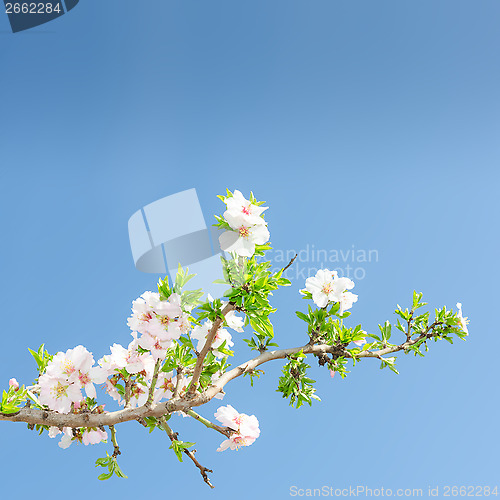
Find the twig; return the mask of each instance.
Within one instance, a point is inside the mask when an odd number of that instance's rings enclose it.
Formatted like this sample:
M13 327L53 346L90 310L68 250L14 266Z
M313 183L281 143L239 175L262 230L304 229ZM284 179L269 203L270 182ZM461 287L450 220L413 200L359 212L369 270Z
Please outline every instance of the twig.
M297 257L298 254L295 254L295 255L290 261L282 270L282 274L291 266Z
M13 415L0 414L0 420L16 422L23 422L34 425L38 424L59 427L99 427L103 425L112 425L141 418L150 417L158 418L168 413L179 411L188 412L192 407L201 406L209 401L222 390L227 383L236 378L255 369L257 366L276 359L283 359L290 355L301 351L305 354L315 354L330 353L336 355L341 355L347 358L352 358L351 354L337 346L325 344L305 345L305 346L269 351L245 362L225 373L213 384L204 391L189 399L182 398L172 399L164 403L147 405L136 408L130 408L108 413L96 414L63 414L49 410L42 410L35 408L21 408L17 414ZM378 358L382 356L404 350L422 340L431 338L434 334L429 332L443 322L435 322L416 338L408 340L401 344L373 351L363 351L356 355L356 359L365 358Z
M148 398L145 404L145 406L150 407L153 401L155 388L158 377L159 369L161 365L161 359L158 359L155 365L148 396Z
M173 398L177 398L179 393L183 377L182 378L183 368L182 366L178 366L176 369L176 385L173 392L172 397Z
M198 469L199 469L204 481L209 487L213 489L214 487L211 483L208 477L208 472L213 473L213 470L207 468L201 465L195 457L194 452L195 454L196 450L192 451L185 448L184 447L183 451L193 462ZM167 422L164 416L160 420L163 427L167 433L172 443L178 440L178 433L174 432L167 423Z
M198 356L188 393L192 398L196 392L199 380L203 367L203 362L211 347L218 329L222 324L227 313L235 309L235 305L230 302L221 310L222 318L217 316L208 334L204 345Z
M234 430L227 427L223 427L213 423L192 410L187 410L189 411L184 412L199 421L208 428L214 429L225 436L225 437L229 438L234 431Z
M124 396L125 402L125 408L130 408L131 404L130 402L131 398L131 383L132 385L131 375L128 375L128 376L125 381L125 392Z
M111 434L111 441L114 447L114 451L112 456L115 458L119 455L121 454L121 452L117 443L116 436L116 431L114 425L110 425L109 427Z

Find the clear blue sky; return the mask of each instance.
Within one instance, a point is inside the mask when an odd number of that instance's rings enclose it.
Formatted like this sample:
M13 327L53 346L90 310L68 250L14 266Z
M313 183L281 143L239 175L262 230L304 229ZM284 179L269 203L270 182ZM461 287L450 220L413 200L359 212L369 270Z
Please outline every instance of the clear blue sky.
M119 426L122 468L130 479L99 482L93 463L109 446L58 448L57 441L28 432L23 424L0 423L2 496L13 496L27 486L49 489L53 499L87 499L89 492L127 499L145 495L227 499L288 498L291 485L303 488L366 486L373 488L418 488L499 484L498 311L500 72L498 63L500 10L498 1L422 0L418 2L313 0L148 2L82 0L72 12L42 27L12 35L6 15L0 15L1 109L0 141L1 237L0 254L3 343L0 383L4 388L12 375L29 384L36 372L27 350L45 342L52 353L84 343L99 359L115 341L125 344L131 339L126 323L132 299L155 286L158 276L143 274L134 268L127 235L127 219L146 203L195 186L206 215L223 211L216 195L229 186L266 200L272 241L276 249L377 249L379 259L362 265L366 274L353 291L360 295L349 321L371 331L392 315L396 304L409 304L413 288L423 292L431 307L462 302L471 333L466 343L432 345L426 359L401 358L399 376L378 369L378 362L363 361L344 381L311 362L322 402L296 411L275 392L282 362L266 366L266 376L251 389L247 379L233 382L223 403L260 418L261 436L251 448L216 454L220 435L207 432L196 422L180 419L177 428L185 440L196 441L200 462L215 470L211 492L190 463L178 464L165 435L148 435L136 422ZM276 337L281 346L301 345L307 337L293 311L305 306L298 293L304 281L298 281L274 297ZM236 333L237 360L243 361L251 354ZM211 418L218 402L200 411Z

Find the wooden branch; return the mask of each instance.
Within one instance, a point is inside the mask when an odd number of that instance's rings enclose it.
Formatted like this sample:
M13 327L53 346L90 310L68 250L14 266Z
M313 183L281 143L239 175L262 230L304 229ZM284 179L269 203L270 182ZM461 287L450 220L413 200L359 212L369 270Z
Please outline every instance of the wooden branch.
M230 302L221 310L223 318L219 317L213 322L212 327L207 336L206 341L202 349L199 353L188 392L189 396L193 397L196 393L203 366L203 362L211 347L217 332L224 320L225 315L229 312L235 309L235 305Z
M42 410L30 407L25 407L15 414L6 415L0 413L0 421L23 422L33 425L39 424L49 426L78 428L109 426L133 420L139 420L149 417L161 418L164 414L180 411L188 413L191 408L205 404L221 391L227 383L262 364L277 359L283 359L302 350L306 354L315 354L338 353L339 347L326 344L313 345L307 344L305 346L269 351L245 362L224 374L212 385L203 392L196 394L190 398L181 397L173 398L164 403L147 405L136 408L128 408L109 413L95 414L86 413L78 414L64 414L49 410ZM422 340L432 337L432 333L426 333L438 324L434 323L426 332L401 344L373 351L361 351L355 358L379 358L385 355L404 350ZM353 357L346 351L341 354L347 358Z

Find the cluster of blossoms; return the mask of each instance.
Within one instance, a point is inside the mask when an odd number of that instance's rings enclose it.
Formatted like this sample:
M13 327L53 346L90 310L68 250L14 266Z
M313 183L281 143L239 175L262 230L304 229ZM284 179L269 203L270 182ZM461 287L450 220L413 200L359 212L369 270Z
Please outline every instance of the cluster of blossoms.
M139 352L139 342L135 333L133 333L133 339L127 348L115 343L111 348L111 354L103 356L98 362L101 367L106 371L109 378L106 379L106 392L121 405L126 404L118 390L118 382L123 378L119 371L124 370L131 376L136 376L134 380L130 382L130 399L129 403L130 407L140 406L147 401L148 393L148 388L147 383L152 379L155 365L155 361L152 355L148 352Z
M155 360L164 359L167 349L173 345L173 341L179 338L182 334L187 332L190 326L187 314L182 311L181 304L181 297L176 293L172 293L168 300L161 300L159 293L147 291L141 297L133 302L132 314L128 321L128 325L132 331L141 334L138 341L138 345L143 349L150 351Z
M318 307L322 308L326 307L329 303L338 302L340 305L339 313L341 314L352 307L353 303L358 300L358 296L348 291L354 287L354 282L348 278L344 277L339 278L337 272L326 269L322 269L317 271L316 275L306 279L306 290L312 294L312 298L314 302Z
M222 442L217 451L223 451L227 449L236 450L242 446L250 446L260 435L259 423L257 419L254 415L249 416L242 413L238 413L232 406L228 405L219 408L215 414L216 419L220 421L225 426L235 431L229 438Z
M242 257L251 257L255 252L255 245L262 245L269 241L270 235L267 228L267 224L261 214L269 207L262 207L244 198L240 191L236 190L232 195L225 198L225 202L227 209L222 216L229 225L231 229L224 232L219 239L221 249L228 252L233 252Z
M44 367L33 392L38 394L38 401L30 394L32 400L62 414L104 413L104 405L97 406L95 384L103 384L108 395L126 408L158 405L162 401L185 396L192 380L191 392L195 392L211 378L212 385L223 376L226 368L226 358L234 344L228 329L243 333L245 319L237 316L233 306L246 312L248 321L255 330L257 322L253 323L251 310L232 298L232 309L222 316L220 311L225 309L229 302L217 301L217 308L201 307L208 312L197 319L191 316L192 308L199 302L181 292L184 282L181 268L173 290L161 283L159 293L147 291L132 303L132 313L126 322L131 330L132 340L127 347L115 343L110 349L110 353L102 357L95 367L93 355L81 345L47 358L36 358L39 367ZM222 250L235 253L239 257L234 259L238 266L254 255L257 245L268 243L270 235L263 214L266 208L251 195L248 201L240 191L236 190L222 198L227 208L217 225L226 229L219 239ZM338 304L330 312L316 311L316 318L324 318L333 312L341 317L359 298L349 291L354 287L353 281L327 269L321 269L312 277L307 278L302 293L313 300L318 308L325 309L332 304ZM208 423L190 409L189 414L228 436L216 451L233 450L253 444L260 434L258 418L247 415L228 405L218 408L214 416L226 429ZM90 428L72 427L49 427L49 437L53 438L62 434L59 447L68 448L74 441L88 445L107 441L108 436L103 426ZM272 327L266 316L273 311L262 297L254 309L254 319ZM16 379L10 379L7 403L29 391L19 384ZM370 336L358 326L350 340L359 347L367 343L365 336ZM459 326L468 335L467 320L462 313L462 304L457 303ZM287 377L278 389L286 396L290 396L290 382L299 385L297 381ZM313 386L308 386L313 392L299 391L299 406L304 399L316 398ZM110 424L111 435L115 448L114 461L118 453L114 428ZM252 347L263 353L268 347L259 336L260 345ZM280 273L270 277L278 286L284 283ZM241 280L247 292L252 273ZM209 348L213 355L205 366L203 357ZM158 424L153 417L153 423L146 424L151 430ZM221 389L214 397L220 399L225 395ZM111 473L103 475L109 477L113 472L110 460L107 464ZM207 338L213 334L211 344L207 347ZM169 433L173 446L178 442ZM214 299L208 294L208 300L214 306ZM335 369L329 369L332 378L336 373ZM259 255L267 247L256 249ZM213 332L215 320L220 326ZM291 370L283 372L295 378ZM456 329L457 319L453 318L452 324ZM339 366L328 362L328 368ZM188 413L176 412L186 417ZM267 275L259 280L267 281Z
M94 365L93 355L84 347L80 345L73 349L69 349L66 353L60 352L56 354L48 364L45 373L39 377L39 403L46 405L51 409L60 413L70 413L73 404L79 404L83 399L81 390L85 389L86 395L91 398L96 398L96 391L94 385L104 383L107 377L107 372L100 367Z
M54 438L58 435L62 433L63 435L58 445L63 449L69 448L73 441L81 442L85 445L94 444L98 444L102 442L106 442L108 438L107 432L99 428L73 429L69 427L63 427L62 431L56 427L50 427L48 434L50 438Z
M45 373L39 377L39 402L60 413L78 412L82 406L86 406L82 392L84 388L87 397L96 398L96 391L94 384L103 384L109 374L99 366L94 366L94 360L92 354L80 345L65 352L58 352L47 365ZM91 444L96 444L107 439L107 433L100 429L80 429L62 428L63 436L59 444L60 448L67 448L76 439L86 445ZM54 437L62 432L56 427L50 427L49 436Z

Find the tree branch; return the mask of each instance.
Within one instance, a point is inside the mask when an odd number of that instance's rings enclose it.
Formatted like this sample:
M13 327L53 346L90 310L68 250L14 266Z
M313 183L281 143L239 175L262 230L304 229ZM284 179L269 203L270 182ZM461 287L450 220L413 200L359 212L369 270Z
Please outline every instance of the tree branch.
M208 428L214 429L225 436L225 437L229 438L234 431L234 430L227 427L223 427L213 423L192 410L185 412L192 417L199 421Z
M161 365L161 361L162 360L158 359L155 365L148 396L148 398L145 404L145 406L150 407L152 403L154 396L154 392L156 384L158 377L159 369Z
M197 460L194 455L196 450L191 451L185 448L184 447L183 451L193 462L200 471L205 483L209 485L213 489L214 487L211 483L208 477L207 472L213 473L213 470L207 468L201 465ZM164 416L160 419L162 427L163 427L167 433L172 443L178 440L178 434L171 429L168 424Z
M291 266L297 257L298 254L295 254L295 255L290 261L282 270L282 274L284 274L287 269Z
M183 411L187 414L191 408L205 404L221 391L227 383L245 373L250 372L258 366L267 362L278 359L283 359L302 350L306 354L338 354L339 347L326 344L318 344L314 345L306 344L305 346L269 351L245 362L224 374L213 384L203 392L195 395L191 398L173 398L164 403L147 405L136 408L130 408L108 413L96 414L85 413L81 414L62 414L54 411L25 407L20 409L18 413L12 415L0 414L0 420L16 422L23 422L34 425L38 424L50 426L75 428L80 427L99 427L105 425L109 426L133 420L139 420L149 416L159 418L166 414L176 411ZM422 340L430 338L434 335L428 332L439 323L434 323L423 333L414 339L408 340L401 344L373 351L361 351L355 358L378 358L382 356L404 350ZM353 358L345 349L341 354L347 358Z
M226 314L236 307L230 302L221 310L223 318L217 317L213 324L211 329L207 336L206 341L198 356L188 393L192 398L196 393L199 380L203 367L203 362L211 347L218 329L219 329L223 322Z

